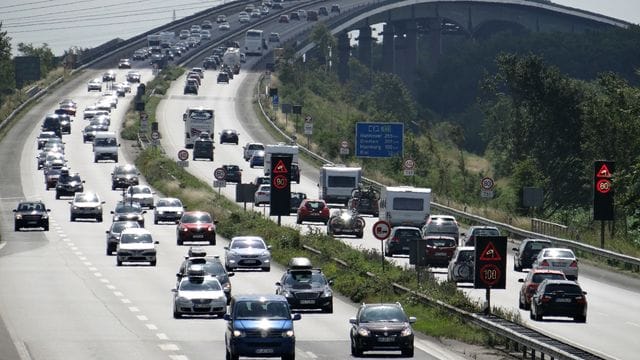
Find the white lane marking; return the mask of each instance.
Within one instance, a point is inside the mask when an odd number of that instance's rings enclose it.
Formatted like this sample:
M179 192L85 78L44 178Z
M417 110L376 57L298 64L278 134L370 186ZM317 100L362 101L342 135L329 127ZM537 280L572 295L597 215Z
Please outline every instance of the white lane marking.
M67 238L65 238L61 239L65 242L69 242L71 240Z
M129 304L132 302L128 299L124 298L120 300L122 301L121 302L125 304Z
M114 291L113 294L117 297L122 297L125 295L122 292L118 291Z
M150 330L156 330L158 329L156 325L152 324L145 324L146 327Z
M169 358L172 360L188 360L189 358L187 356L183 355L169 355Z
M4 242L0 242L0 249L1 249L8 244L7 243L6 241Z
M103 276L100 272L96 272L95 271L94 276L99 278Z
M88 267L89 272L90 271L94 271L93 272L97 271L97 268L92 266Z
M640 324L635 323L631 322L627 322L629 321L625 322L625 324L632 325L630 326L640 327Z
M82 252L80 251L74 251L74 254L80 256L78 255L82 255Z
M111 290L115 290L117 288L113 285L107 285L105 286Z
M311 358L313 359L317 359L318 358L314 353L310 351L306 351L305 353Z
M146 321L149 319L144 315L137 315L136 317L141 321Z
M83 260L83 262L86 266L90 266L91 264L90 262L86 261L88 259L84 256L79 257L79 258L82 262Z
M100 281L104 283L105 283L105 284L110 282L109 280L105 278L101 278Z
M157 333L156 336L161 340L168 340L168 336L166 334L162 333Z
M132 306L128 308L130 309L129 310L132 312L138 312L140 311L139 308L135 307L136 306Z
M83 264L87 266L92 266L92 263L87 261L83 262Z
M169 344L159 344L160 349L164 351L177 351L181 349L175 344L167 343Z

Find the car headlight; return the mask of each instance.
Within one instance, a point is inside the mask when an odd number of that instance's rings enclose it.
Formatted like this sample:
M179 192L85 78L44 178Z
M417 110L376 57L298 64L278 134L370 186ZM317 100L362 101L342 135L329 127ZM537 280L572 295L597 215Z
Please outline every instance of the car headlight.
M77 206L73 206L72 210L73 208L73 210L77 210L80 208Z
M231 284L232 283L228 282L227 283L223 285L223 289L226 293L227 292L231 291Z
M182 296L178 296L176 299L176 302L184 304L190 304L191 302L191 300L187 298Z
M366 337L370 336L370 331L367 329L363 327L359 327L357 333L361 336Z
M261 256L265 257L269 257L270 256L270 252L266 251L262 253Z
M160 215L164 214L164 211L158 211L156 212Z
M18 220L22 219L22 215L20 214L16 214L16 219Z
M293 294L288 290L283 290L282 295L288 298L291 297L293 297Z
M412 331L411 327L406 327L401 331L400 336L408 336L412 335Z
M242 331L238 330L234 330L233 332L233 336L236 337L244 337L246 334Z
M331 297L332 295L332 291L329 289L325 289L322 295L320 296L325 297Z
M282 333L282 337L293 337L294 335L294 331L292 330L287 330Z
M41 218L44 219L48 219L48 215L47 214L43 214Z

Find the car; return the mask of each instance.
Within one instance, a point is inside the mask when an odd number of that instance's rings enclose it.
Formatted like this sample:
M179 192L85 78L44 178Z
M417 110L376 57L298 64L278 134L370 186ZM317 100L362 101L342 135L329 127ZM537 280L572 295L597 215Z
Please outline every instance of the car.
M368 214L378 218L379 212L378 202L380 198L380 194L377 190L370 186L371 187L365 188L359 187L353 190L351 194L351 197L348 201L347 206L348 208L358 212L360 214Z
M259 185L257 189L254 194L254 204L255 206L259 206L263 204L269 204L270 202L270 184L262 184L264 185Z
M307 21L318 21L318 12L315 10L309 10L306 17Z
M460 283L460 282L467 283L474 283L475 247L458 247L455 251L448 266L447 275L447 280L451 282Z
M55 198L59 199L64 196L73 196L77 193L81 193L84 192L84 185L85 181L81 179L79 173L70 173L69 170L61 169L60 175L56 183L56 191Z
M101 92L102 90L102 80L98 78L97 78L90 80L88 83L88 91L97 91Z
M321 16L328 16L329 14L329 12L327 8L328 7L322 6L318 8L318 14Z
M543 249L552 247L552 244L550 240L544 239L527 238L527 239L522 240L519 246L512 249L514 252L514 271L521 271L526 268L531 268L533 263L537 257L539 252Z
M179 38L183 40L186 40L191 34L189 29L181 29L179 33Z
M222 168L225 169L226 173L224 180L228 182L232 182L237 184L241 184L242 182L242 169L237 165L222 165Z
M464 236L464 246L475 246L475 236L500 236L500 231L497 227L491 226L472 226L468 228L467 232L464 232L460 235Z
M49 139L59 139L55 132L51 131L43 131L41 132L40 132L37 138L37 150L41 150Z
M266 6L264 6L259 9L261 13L261 16L265 16L269 15L269 11L270 12L268 7Z
M59 108L63 110L65 110L66 113L71 116L75 116L77 111L77 104L74 100L70 99L64 99L59 102Z
M259 167L264 167L265 151L260 150L262 151L258 151L254 152L249 160L249 164L250 168Z
M187 80L195 80L197 83L198 87L201 86L202 82L202 77L197 73L192 71L187 74Z
M147 185L132 185L127 188L124 196L124 200L128 202L138 202L141 207L145 207L153 209L155 205L155 201L154 196L155 192Z
M290 205L290 213L297 213L297 211L299 207L303 200L307 199L307 195L305 193L301 192L290 192L290 198L291 196ZM270 184L270 177L257 177L260 178L266 178L266 184ZM255 180L258 181L264 181L262 180Z
M270 176L257 176L252 183L253 184L257 186L262 185L269 185L271 181L270 178ZM296 212L297 210L297 206L295 210Z
M301 203L298 209L297 214L297 218L296 223L301 224L306 221L307 222L321 222L326 225L328 223L330 216L329 208L327 204L324 200L318 199L304 199Z
M282 10L284 8L282 4L278 2L274 2L271 8L274 10Z
M154 209L154 224L158 224L161 222L171 222L175 223L179 222L185 210L185 207L182 203L180 199L176 198L161 198L157 200L156 205Z
M216 245L216 227L217 221L214 220L210 213L203 211L189 211L184 212L177 225L176 230L177 245L182 245L186 242L199 241L205 241L212 245Z
M132 201L119 201L116 205L115 210L110 212L113 216L113 221L136 221L140 226L144 228L145 222L144 214L146 214L146 210L143 210L139 203Z
M214 158L214 150L215 146L211 138L207 132L201 132L198 138L194 141L193 146L193 155L192 157L194 161L198 159L207 159L212 162Z
M199 84L197 80L193 79L186 79L184 88L183 93L184 95L189 94L193 94L198 95L199 88Z
M218 134L220 135L219 142L221 144L228 143L232 143L237 145L239 142L239 134L236 130L232 129L224 129Z
M269 35L268 40L270 42L279 43L280 41L280 37L279 33L275 32L271 32Z
M90 124L86 126L85 127L82 132L83 140L84 143L89 142L93 142L95 135L99 132L108 131L108 126L99 124Z
M48 190L56 187L57 181L63 169L59 168L49 168L45 175L45 186L46 190Z
M331 13L338 13L338 15L341 11L340 6L339 4L332 4L330 10Z
M159 242L153 240L152 234L147 229L141 228L127 228L122 230L116 250L116 262L117 266L121 266L126 262L148 262L152 266L156 266L157 262L157 251L156 246Z
M112 86L118 97L125 97L127 92L127 88L125 87L124 83L114 83ZM129 88L129 93L130 91L130 86Z
M571 249L565 248L546 248L541 250L532 265L532 269L538 269L557 270L562 271L569 280L577 280L579 270L577 258Z
M523 283L519 292L519 308L525 310L529 310L531 305L531 299L541 282L546 279L563 280L567 280L563 272L555 270L530 270L525 279L518 279L518 282Z
M230 23L228 22L223 22L218 25L218 30L223 31L231 30L230 29ZM239 21L241 22L245 22L247 21L241 20Z
M451 236L435 235L428 235L421 240L426 241L426 246L425 265L432 267L447 267L457 247L457 243L455 238Z
M403 357L414 357L414 333L411 324L416 322L416 317L408 317L400 303L376 303L374 304L362 304L358 309L356 316L348 320L351 325L350 334L351 352L354 357L361 357L365 351L385 351L400 350Z
M254 10L249 13L251 14L249 14L251 18L260 18L262 14L260 10L258 9L254 9Z
M138 228L142 226L136 221L113 221L109 229L105 231L106 235L106 255L110 256L116 251L120 236L123 230L129 228Z
M245 161L251 160L250 159L254 152L258 151L262 151L266 150L264 144L260 143L255 143L249 142L251 143L246 143L243 147L243 157Z
M329 236L344 235L354 235L358 238L362 239L364 234L365 220L356 211L349 209L340 209L333 212L327 223L327 233Z
M56 151L43 151L38 155L37 160L37 164L38 170L47 168L54 164L60 169L66 165L66 162L64 153ZM45 173L46 175L46 170Z
M203 20L202 25L201 23L201 28L204 29L212 29L213 25L213 23L209 20Z
M408 226L397 226L392 228L392 230L387 240L385 240L384 247L384 255L390 257L400 254L407 255L410 253L411 242L420 240L422 237L419 228Z
M300 183L300 179L301 173L299 164L297 163L292 162L291 165L291 175L290 175L292 183L293 182Z
M225 334L225 345L226 359L237 359L241 356L260 357L267 356L272 357L276 356L291 360L295 359L295 334L293 322L302 319L299 313L292 314L286 298L280 295L271 294L267 295L253 294L233 297L229 305L229 312L223 316L227 323Z
M60 135L69 134L71 133L71 122L73 121L66 111L62 109L58 109L54 110L55 117L56 116L59 118Z
M103 82L116 81L116 72L113 70L109 70L102 74L102 80Z
M278 22L281 23L289 23L289 16L285 14L281 15L280 16Z
M187 270L187 276L180 279L176 288L172 289L173 295L173 318L180 318L185 315L210 315L219 317L223 317L226 313L227 307L227 300L222 287L219 281L216 277L205 274L203 266L198 264L192 264Z
M587 304L586 293L577 282L569 280L561 280L545 279L539 284L537 289L531 299L531 305L530 316L531 320L542 321L544 316L563 316L572 317L576 322L585 323L587 319Z
M232 286L229 278L234 276L236 273L226 271L224 265L218 256L207 256L205 249L198 249L190 248L189 254L181 264L176 275L178 284L187 274L187 269L192 265L197 264L203 266L204 274L216 277L220 283L227 301L227 303L230 302L232 294Z
M118 63L118 68L121 69L130 69L131 67L131 63L130 59L126 58L122 58L124 59L120 59Z
M226 15L222 14L219 14L216 19L216 23L222 23L227 21L227 19Z
M449 236L454 238L457 245L459 242L459 226L455 217L450 215L443 215L433 214L435 215L430 215L425 224L421 229L422 237L431 236L429 235L438 236Z
M129 71L126 76L126 80L130 83L140 83L141 81L141 73L138 71Z
M328 313L333 313L333 293L331 287L333 281L328 279L321 269L313 268L310 261L306 258L292 258L289 263L289 267L276 284L276 294L284 296L292 309L319 309L323 312Z
M147 51L142 49L139 49L135 50L132 56L132 58L134 61L138 61L145 60L148 56Z
M244 23L249 23L251 20L251 18L249 14L245 12L241 12L240 14L239 12L238 20L241 24Z
M228 272L238 268L246 268L253 269L258 268L268 273L271 268L271 246L267 245L262 237L256 236L237 236L232 238L230 244L224 247L225 253L225 267Z
M291 12L289 15L289 19L292 20L300 20L300 16L298 12Z
M98 194L90 192L84 192L82 193L76 193L73 200L69 202L70 206L70 221L73 222L80 218L90 218L94 219L98 222L103 222L103 211L102 206L106 202L101 200Z
M49 231L49 213L50 211L42 201L28 201L24 200L19 202L13 211L14 215L14 231L19 231L26 228L41 228L45 231Z
M126 189L131 186L139 185L139 178L141 174L135 166L131 164L118 164L120 165L115 165L113 170L111 173L111 190L122 189Z

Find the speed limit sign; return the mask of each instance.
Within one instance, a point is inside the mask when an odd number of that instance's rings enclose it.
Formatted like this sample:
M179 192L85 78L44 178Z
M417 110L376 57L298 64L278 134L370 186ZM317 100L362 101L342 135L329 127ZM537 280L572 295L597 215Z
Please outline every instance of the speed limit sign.
M489 177L484 177L481 181L481 186L482 190L491 190L493 189L495 184L493 179Z

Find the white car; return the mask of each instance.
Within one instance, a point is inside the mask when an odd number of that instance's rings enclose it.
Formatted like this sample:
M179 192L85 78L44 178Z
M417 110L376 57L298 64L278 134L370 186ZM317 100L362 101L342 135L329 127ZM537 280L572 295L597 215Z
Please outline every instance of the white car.
M147 185L137 185L128 187L125 193L125 201L132 201L137 202L143 207L147 207L151 209L155 207L154 193L151 188Z
M258 206L262 204L269 204L270 202L270 185L260 185L258 189L255 193L254 196L254 200L255 206Z
M176 288L171 290L174 294L173 301L173 318L179 318L185 315L210 315L222 317L226 312L227 299L223 289L218 279L214 276L206 275L203 265L199 264L194 264L189 266L186 276L182 277Z
M128 228L123 230L122 230L116 250L117 262L117 266L122 266L124 262L149 262L151 266L156 266L157 260L157 253L156 246L160 242L154 241L150 232L143 228Z
M97 78L89 81L88 86L88 91L97 91L101 92L102 90L102 80L98 78Z
M76 193L73 200L69 202L70 206L70 221L74 222L78 218L90 218L94 219L98 222L102 222L103 218L103 211L102 206L106 202L101 200L97 194L88 192L84 192L82 193Z
M265 148L264 144L260 143L247 143L243 148L244 151L243 156L244 160L247 161L250 159L254 152L264 150Z
M183 214L185 209L180 199L174 198L159 198L155 205L154 214L154 224L158 224L160 222L170 222L177 223L181 218Z
M226 31L230 29L230 24L227 22L223 22L218 25L218 29L222 31Z
M572 250L567 248L545 248L540 251L537 257L533 262L532 269L554 270L562 271L568 279L577 281L578 277L578 260Z
M211 34L209 30L201 30L201 33L200 33L202 40L210 40L211 38Z
M264 239L258 236L239 236L232 238L229 246L224 247L225 251L225 267L227 271L231 271L237 268L259 268L266 272L270 271L271 253L270 251L271 247L266 245Z

